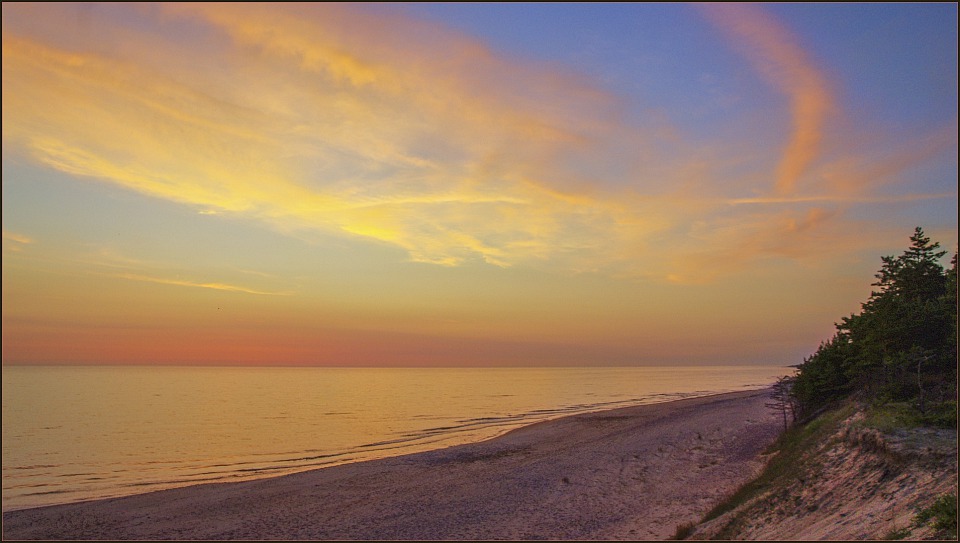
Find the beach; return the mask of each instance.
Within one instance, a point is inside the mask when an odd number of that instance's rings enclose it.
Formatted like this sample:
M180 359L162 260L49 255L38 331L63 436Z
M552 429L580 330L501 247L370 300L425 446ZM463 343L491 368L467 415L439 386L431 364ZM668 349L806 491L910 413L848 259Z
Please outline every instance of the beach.
M699 520L715 503L757 474L764 464L763 450L775 439L783 424L769 406L769 389L724 394L568 416L519 428L492 440L385 459L347 464L255 481L198 485L120 498L20 510L3 513L3 539L58 539L383 540L570 539L593 540L661 540L672 536L678 525Z

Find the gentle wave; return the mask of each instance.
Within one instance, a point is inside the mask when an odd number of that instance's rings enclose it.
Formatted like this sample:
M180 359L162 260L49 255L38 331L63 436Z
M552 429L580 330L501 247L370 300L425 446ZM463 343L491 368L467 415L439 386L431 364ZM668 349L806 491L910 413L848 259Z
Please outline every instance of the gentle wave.
M579 404L550 409L538 409L514 415L491 417L479 417L457 420L455 425L432 427L406 434L400 438L359 445L354 450L336 453L300 455L312 451L290 452L285 454L271 453L256 453L254 457L270 457L270 461L245 459L227 463L222 462L205 466L190 462L177 462L157 460L120 465L105 465L111 474L98 476L93 473L62 473L57 476L64 480L56 485L68 485L67 479L84 476L83 483L106 481L122 481L125 475L133 473L145 474L144 468L159 467L165 472L180 472L180 477L121 483L117 486L141 491L165 489L178 486L271 476L347 463L368 458L358 458L357 453L363 453L393 451L400 455L413 444L433 445L457 441L456 437L465 431L500 429L504 432L487 433L493 436L518 427L560 416L695 396L697 394L656 394L646 398ZM28 497L75 495L74 499L62 502L82 501L91 497L73 488L39 491L26 491L33 488L46 488L52 484L14 485L4 485L4 490L21 490L20 495ZM33 471L65 467L54 465L13 466L13 470ZM15 481L17 476L5 477L5 483ZM110 497L126 495L122 492L113 492ZM379 458L386 455L372 455L369 459ZM98 491L93 497L103 496Z
M484 373L452 370L393 372L380 389L370 388L371 371L257 371L230 367L221 372L169 371L148 372L129 368L85 372L64 368L69 377L55 371L9 371L4 367L3 510L113 497L194 484L248 480L415 452L488 439L529 424L568 415L767 386L785 370L778 368L743 370L739 374L643 369L584 369L492 370ZM54 381L77 384L75 401L63 413L37 413L34 399L16 393L31 388ZM157 395L109 395L138 387L163 389L165 397L179 397L181 403L160 403ZM333 385L344 396L334 400L312 391ZM229 389L217 388L217 379L240 383ZM422 387L439 379L424 400ZM391 397L395 399L377 404L370 398ZM257 396L244 387L255 381ZM172 383L189 383L189 390L174 387ZM484 389L476 385L478 377L485 378ZM114 386L127 379L129 388ZM103 381L114 383L111 388L100 386Z

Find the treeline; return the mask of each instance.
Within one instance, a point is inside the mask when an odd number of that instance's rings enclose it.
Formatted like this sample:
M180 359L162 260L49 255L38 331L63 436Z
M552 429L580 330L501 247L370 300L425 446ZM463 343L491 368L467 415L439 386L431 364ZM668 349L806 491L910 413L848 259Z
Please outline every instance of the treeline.
M946 253L918 227L910 239L912 245L901 255L883 257L874 290L860 313L843 318L836 326L837 332L830 340L822 343L813 355L806 358L789 384L790 402L795 418L806 419L838 400L854 395L873 404L896 404L909 410L920 424L957 427L957 254L953 256L951 269L945 270L939 261Z

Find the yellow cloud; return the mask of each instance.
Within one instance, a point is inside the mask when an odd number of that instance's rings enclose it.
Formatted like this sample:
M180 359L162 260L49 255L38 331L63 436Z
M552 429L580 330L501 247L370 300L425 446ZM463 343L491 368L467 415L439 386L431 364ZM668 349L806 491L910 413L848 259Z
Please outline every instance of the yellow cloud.
M288 296L292 294L288 292L273 292L261 291L240 286L221 283L205 283L176 279L171 279L148 276L136 274L115 274L110 277L136 281L149 282L168 285L192 287L245 293L250 294L280 296Z
M3 247L4 252L17 253L22 252L25 246L34 243L33 239L24 235L4 230L2 231Z
M10 241L22 245L34 243L33 239L27 236L20 234L3 230L2 233L2 237L4 241Z
M344 30L366 22L342 7L316 8L331 16L306 18L269 6L172 5L173 15L198 19L238 41L227 63L216 51L192 50L194 56L209 55L210 65L226 63L225 74L198 73L182 63L174 46L169 56L130 59L70 51L8 32L4 34L4 142L24 149L41 162L68 173L102 179L157 197L196 206L201 214L235 213L263 220L284 231L322 230L371 238L404 248L413 260L454 266L475 257L500 267L544 259L573 249L566 236L615 238L624 233L603 231L626 209L616 195L592 196L555 187L554 180L563 177L551 163L603 130L605 98L575 81L569 95L551 90L562 101L577 101L585 116L572 118L561 106L544 107L538 100L506 98L489 89L471 88L467 60L449 75L449 56L432 57L422 44L405 49L397 36L388 48L376 36ZM495 58L470 42L435 35L479 63L479 70L505 75L499 82L542 94L559 77ZM654 222L634 216L629 237Z
M624 124L617 98L578 76L496 55L479 42L432 25L397 16L381 17L347 4L223 4L189 3L137 11L154 33L116 29L116 19L89 17L89 43L54 40L3 23L3 143L50 167L194 207L200 214L242 216L301 237L332 234L372 240L404 250L410 260L452 266L478 261L501 267L544 263L564 271L662 279L727 274L765 256L792 258L818 250L802 242L790 251L761 234L767 226L797 237L787 224L802 225L812 203L830 213L815 229L839 224L843 204L880 200L859 190L853 173L864 165L837 158L827 166L817 164L817 150L833 100L826 80L787 31L753 6L706 8L720 27L748 47L761 74L790 99L793 128L780 157L775 190L755 186L756 172L742 179L726 179L716 171L743 158L726 153L729 147L688 145L660 119L648 128ZM40 9L51 26L73 24L69 17L49 16L64 7L5 3L4 14ZM744 205L763 203L799 209L740 212ZM720 245L735 255L719 266L708 261ZM676 159L671 161L658 152L666 141ZM904 155L905 163L923 156L918 152Z

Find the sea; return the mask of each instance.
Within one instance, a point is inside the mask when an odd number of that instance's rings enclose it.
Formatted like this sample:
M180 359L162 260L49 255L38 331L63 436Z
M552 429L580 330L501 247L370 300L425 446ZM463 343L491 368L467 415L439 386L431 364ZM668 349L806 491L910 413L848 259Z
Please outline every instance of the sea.
M231 367L3 366L2 371L2 511L134 494L194 484L248 480L486 440L525 425L565 415L768 387L791 367L757 366L554 368L349 368Z

